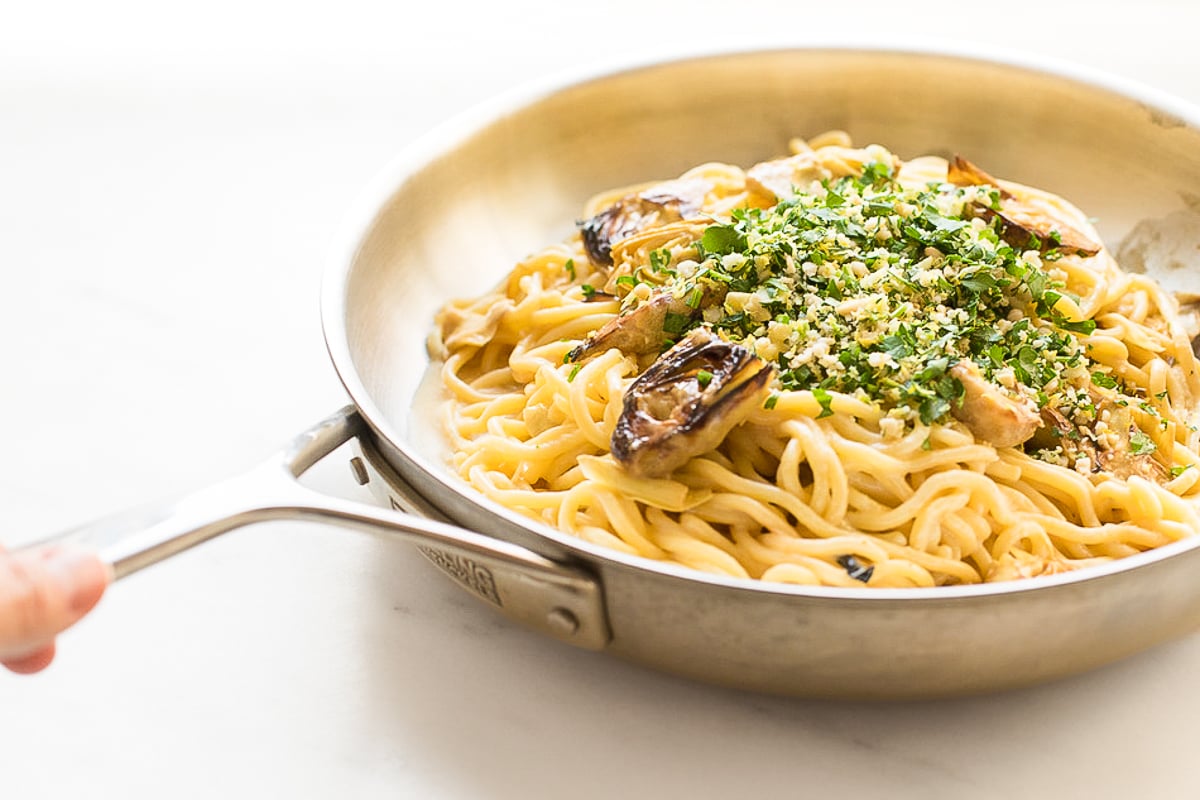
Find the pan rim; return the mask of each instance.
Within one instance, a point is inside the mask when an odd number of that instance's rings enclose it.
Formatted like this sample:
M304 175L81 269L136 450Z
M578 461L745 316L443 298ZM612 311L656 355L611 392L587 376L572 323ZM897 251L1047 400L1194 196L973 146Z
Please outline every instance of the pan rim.
M1106 581L1200 548L1200 534L1103 564L1061 574L992 583L910 588L855 588L794 585L718 575L613 550L581 540L499 505L408 447L371 396L355 368L346 328L348 280L357 256L386 205L408 178L507 114L577 86L656 68L681 66L687 62L756 57L793 52L853 54L941 58L1040 74L1138 103L1165 125L1200 129L1200 108L1160 89L1112 73L1060 59L984 45L931 39L897 41L881 37L846 40L795 39L752 45L736 42L720 47L687 47L584 64L524 83L459 112L420 135L391 159L351 202L332 241L321 285L321 318L326 347L337 376L370 429L434 482L484 511L552 543L587 564L634 571L732 590L787 597L853 602L934 603L1037 593L1068 585Z

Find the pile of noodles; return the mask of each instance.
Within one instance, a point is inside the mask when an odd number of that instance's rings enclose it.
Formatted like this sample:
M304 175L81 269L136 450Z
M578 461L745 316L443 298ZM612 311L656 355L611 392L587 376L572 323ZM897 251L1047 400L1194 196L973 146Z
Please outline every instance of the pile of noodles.
M614 550L723 575L787 583L858 587L919 587L1013 579L1076 569L1164 545L1200 531L1196 500L1200 487L1196 414L1200 392L1188 318L1180 314L1177 301L1147 277L1122 271L1106 249L1093 256L1069 254L1045 265L1080 319L1094 321L1094 329L1074 333L1095 369L1114 377L1134 403L1135 434L1151 440L1158 472L1121 475L983 441L952 416L927 424L916 418L896 424L886 405L853 393L776 388L712 450L697 454L668 476L639 477L612 457L610 442L628 389L648 360L613 348L574 360L570 354L630 303L596 290L612 284L613 270L634 273L656 253L678 262L694 255L705 227L730 221L733 210L769 206L774 200L748 188L745 170L727 164L704 164L681 177L702 179L708 188L697 216L641 229L612 246L613 266L593 265L580 236L546 248L516 265L502 285L481 297L449 303L441 312L432 342L447 395L443 418L457 473L487 497L560 530ZM927 156L903 163L878 146L856 151L842 135L791 144L825 174L847 174L881 158L897 165L900 184L917 186L946 181L947 163ZM1003 186L1095 239L1085 215L1056 195L1006 182ZM581 215L589 219L632 191L627 186L593 198Z

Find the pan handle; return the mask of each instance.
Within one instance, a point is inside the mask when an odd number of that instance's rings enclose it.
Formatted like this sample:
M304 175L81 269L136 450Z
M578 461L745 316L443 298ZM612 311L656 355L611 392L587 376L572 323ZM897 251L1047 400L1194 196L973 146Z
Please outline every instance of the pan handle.
M252 470L175 501L131 509L54 536L53 541L74 543L97 550L119 579L230 530L255 523L276 520L307 520L331 523L376 534L390 534L415 542L426 556L457 581L510 616L549 636L591 649L602 649L610 637L599 579L580 566L553 561L522 547L431 519L330 496L303 486L298 480L305 471L353 438L363 438L367 426L353 406L347 406L297 437L280 452Z

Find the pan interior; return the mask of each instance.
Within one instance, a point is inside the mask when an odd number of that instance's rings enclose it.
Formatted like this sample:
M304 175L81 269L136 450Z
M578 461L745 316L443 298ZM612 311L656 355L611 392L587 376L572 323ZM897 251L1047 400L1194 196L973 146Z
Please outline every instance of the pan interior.
M1175 220L1194 221L1200 174L1200 135L1190 111L1144 91L1055 71L943 54L832 48L716 55L642 67L506 98L435 131L388 168L355 217L327 288L325 325L336 365L353 398L377 430L395 446L399 470L420 470L424 487L446 492L436 503L464 505L456 493L493 512L498 509L472 496L450 473L436 415L436 387L421 389L429 363L425 344L436 309L449 298L479 294L500 280L519 258L571 234L586 198L606 188L671 177L703 161L724 161L744 166L786 153L787 139L843 128L860 144L879 142L903 157L962 154L991 173L1061 193L1096 218L1099 231L1113 249L1136 228L1132 257L1140 256L1138 235Z

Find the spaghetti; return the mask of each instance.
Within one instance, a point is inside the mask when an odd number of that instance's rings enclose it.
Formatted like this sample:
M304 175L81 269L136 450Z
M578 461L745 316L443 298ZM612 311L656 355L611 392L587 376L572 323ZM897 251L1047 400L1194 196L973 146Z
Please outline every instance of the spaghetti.
M440 311L432 344L448 396L443 415L458 474L490 498L548 525L615 550L724 575L789 583L860 587L932 586L1023 578L1075 569L1167 544L1200 531L1199 379L1191 344L1195 322L1150 278L1121 271L1078 208L1048 192L993 178L967 161L925 157L904 162L880 146L856 148L837 131L808 142L794 140L791 155L743 169L725 164L700 165L677 179L600 194L587 205L578 234L519 263L499 287L480 298L450 302Z

